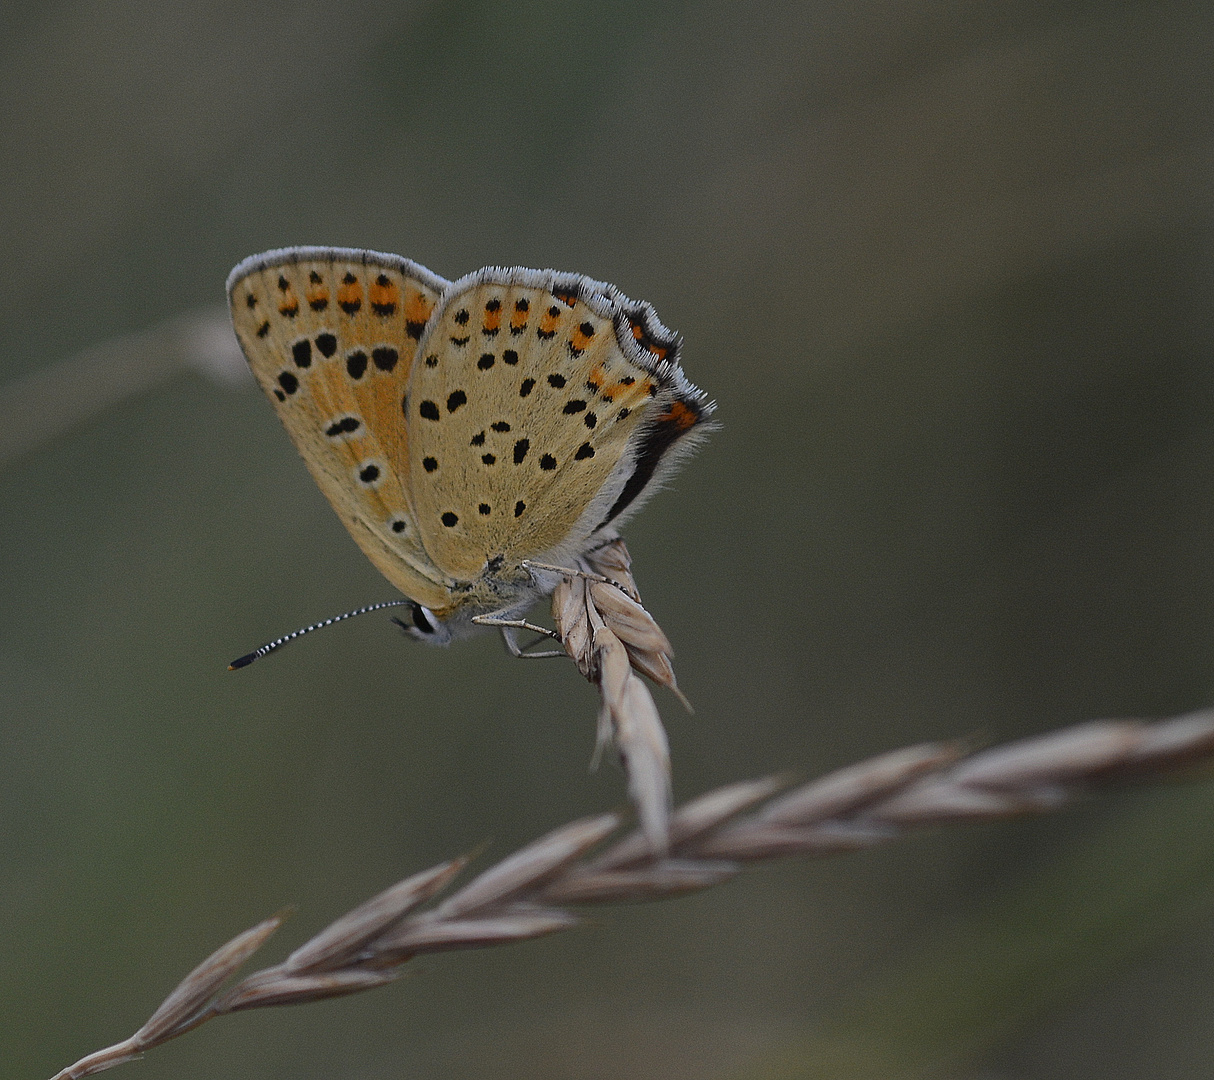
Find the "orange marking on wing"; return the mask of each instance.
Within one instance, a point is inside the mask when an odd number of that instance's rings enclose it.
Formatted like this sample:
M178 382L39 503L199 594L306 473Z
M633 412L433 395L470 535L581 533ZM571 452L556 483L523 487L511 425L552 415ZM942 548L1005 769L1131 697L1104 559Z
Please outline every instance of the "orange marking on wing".
M294 317L297 313L299 309L299 303L298 299L294 293L292 286L288 283L284 289L282 286L286 278L280 278L280 292L282 294L278 309L281 314L290 317Z
M574 349L581 351L585 349L592 338L583 332L580 325L575 330L571 339L571 344Z
M405 305L405 316L406 320L423 324L428 321L432 310L432 305L427 302L425 298L420 292L414 291L409 295Z
M400 303L400 292L398 286L385 275L379 275L369 288L369 299L373 310L377 315L388 316L395 313Z
M278 309L280 314L292 318L299 312L299 301L294 293L292 285L285 275L280 273L277 283L281 297Z
M490 333L495 332L500 328L501 316L500 308L492 311L486 311L483 326L483 330Z
M699 413L691 408L684 402L675 399L667 410L658 417L657 422L663 424L672 424L678 431L683 432L694 426L700 419Z
M322 284L318 284L310 287L306 293L306 297L309 307L316 311L324 310L327 306L330 298L330 294L328 288Z
M348 314L352 315L358 311L361 306L363 296L361 283L357 279L347 280L354 276L349 273L337 291L338 305Z
M614 400L618 399L626 401L635 400L645 395L645 390L643 386L637 384L635 379L631 379L627 382L619 381L607 385L602 388L602 394Z
M560 319L559 313L554 315L547 311L542 315L537 332L550 337L555 331Z
M528 312L516 310L512 316L510 325L512 332L520 332L526 327L528 319Z
M630 320L630 325L634 339L646 350L662 361L666 358L669 350L665 347L659 345L652 339L648 335L639 321Z

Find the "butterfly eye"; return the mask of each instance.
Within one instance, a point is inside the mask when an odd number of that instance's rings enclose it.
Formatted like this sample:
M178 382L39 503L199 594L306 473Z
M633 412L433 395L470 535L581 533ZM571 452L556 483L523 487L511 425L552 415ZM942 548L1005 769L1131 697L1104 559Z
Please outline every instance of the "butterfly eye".
M433 634L436 630L433 613L422 605L414 603L411 609L412 620L416 628L423 633L428 634Z

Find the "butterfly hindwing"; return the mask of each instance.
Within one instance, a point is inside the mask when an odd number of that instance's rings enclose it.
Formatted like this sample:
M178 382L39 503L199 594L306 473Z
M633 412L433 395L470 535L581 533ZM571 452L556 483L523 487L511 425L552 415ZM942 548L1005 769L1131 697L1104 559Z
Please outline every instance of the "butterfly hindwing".
M416 264L396 256L346 249L296 248L272 252L245 261L233 271L228 284L234 326L253 373L268 396L315 479L349 531L378 569L406 595L437 610L445 605L449 595L419 536L408 494L408 435L402 405L418 342L447 282Z
M454 284L434 313L420 344L410 379L407 409L409 486L422 544L439 569L456 579L469 580L496 565L549 555L575 554L591 533L621 512L644 489L675 443L709 415L701 394L685 382L675 360L679 340L657 322L648 306L630 302L609 285L549 271L488 268Z

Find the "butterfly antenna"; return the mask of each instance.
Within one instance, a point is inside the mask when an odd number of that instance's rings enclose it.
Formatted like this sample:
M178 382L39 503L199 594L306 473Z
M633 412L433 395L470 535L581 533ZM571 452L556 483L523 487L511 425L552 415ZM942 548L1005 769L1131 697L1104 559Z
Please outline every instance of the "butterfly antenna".
M231 662L228 666L229 671L245 667L262 657L279 649L286 644L304 635L356 616L398 606L411 606L412 600L393 600L373 604L326 619L322 621L302 628L261 646L255 650Z

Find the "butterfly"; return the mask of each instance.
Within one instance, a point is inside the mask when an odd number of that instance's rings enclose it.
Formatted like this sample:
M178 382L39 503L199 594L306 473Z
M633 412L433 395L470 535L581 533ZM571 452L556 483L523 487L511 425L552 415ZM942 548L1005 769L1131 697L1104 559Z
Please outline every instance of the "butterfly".
M242 260L226 282L234 328L250 366L321 490L366 556L410 602L412 637L442 645L483 625L510 625L561 579L555 571L616 537L617 531L712 426L713 403L685 378L679 363L682 339L662 325L650 304L630 300L613 286L575 273L487 266L452 283L403 256L355 249L294 246Z

